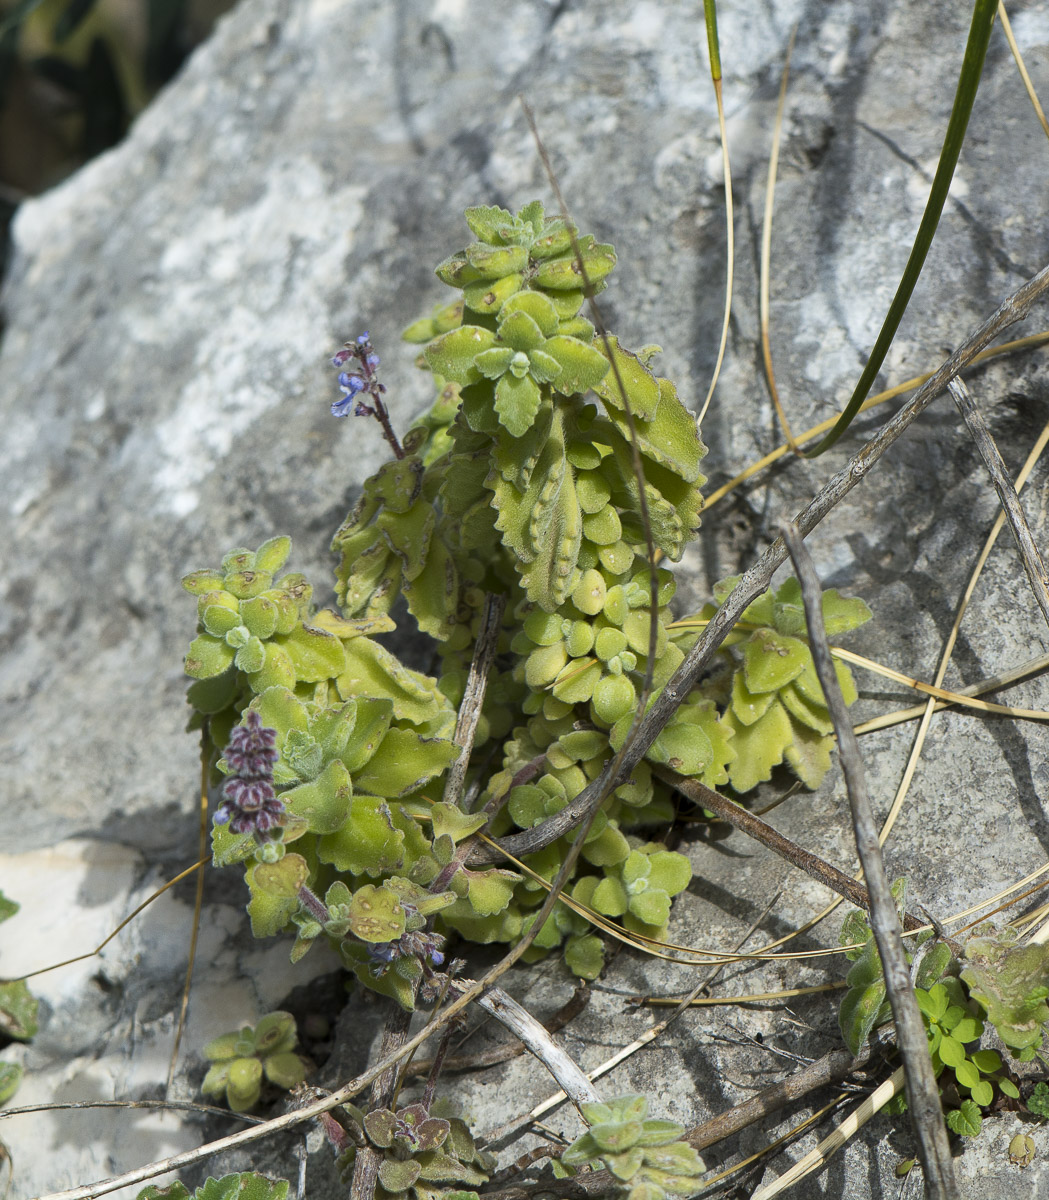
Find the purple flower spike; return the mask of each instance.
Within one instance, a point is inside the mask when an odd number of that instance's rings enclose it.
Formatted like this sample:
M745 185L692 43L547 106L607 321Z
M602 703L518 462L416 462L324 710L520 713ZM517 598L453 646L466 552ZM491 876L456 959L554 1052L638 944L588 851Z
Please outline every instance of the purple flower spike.
M228 824L234 834L254 833L257 841L263 843L278 839L285 812L284 804L275 795L272 773L279 756L276 746L276 730L263 726L259 712L249 709L242 724L234 728L224 753L225 760L232 773L224 782L222 790L224 798L215 815L215 824Z

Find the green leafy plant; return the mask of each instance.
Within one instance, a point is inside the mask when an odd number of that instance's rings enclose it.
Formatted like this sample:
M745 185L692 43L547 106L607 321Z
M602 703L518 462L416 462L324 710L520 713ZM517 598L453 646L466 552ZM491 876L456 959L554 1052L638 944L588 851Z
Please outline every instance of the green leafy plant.
M1012 1053L1022 1061L1031 1061L1043 1043L1049 1014L1049 946L1036 943L1020 946L1016 932L1008 927L999 931L989 924L978 928L965 946L965 965L960 974L973 998L977 1000Z
M294 1088L304 1081L309 1063L293 1050L297 1042L296 1022L291 1014L278 1011L265 1015L254 1027L246 1026L213 1039L203 1050L204 1057L212 1063L201 1085L204 1096L225 1097L231 1109L237 1112L251 1110L258 1102L264 1080L284 1089Z
M963 969L944 942L938 942L925 951L916 970L915 996L925 1024L934 1073L940 1082L949 1128L965 1137L979 1134L984 1110L994 1102L996 1091L1014 1100L1019 1098L1020 1091L1008 1074L998 1051L978 1048L985 1026L979 1015L983 1003L968 985L968 968ZM846 952L854 963L847 976L848 990L842 1001L839 1018L843 1036L852 1053L857 1053L874 1027L891 1019L881 965L873 935L865 915L853 910L842 924L841 945L857 947ZM892 891L901 914L906 906L906 882L901 879L893 884ZM894 1097L885 1111L902 1113L907 1105L902 1093ZM985 985L1001 991L1002 984L990 974L981 977ZM916 950L933 935L929 933L916 940ZM986 955L986 948L978 942L977 953Z
M1049 1085L1044 1081L1039 1081L1026 1101L1026 1105L1029 1112L1045 1121L1049 1120Z
M533 930L529 961L560 948L573 972L594 979L603 965L603 947L580 906L648 938L665 938L672 899L689 885L690 863L650 835L674 817L672 774L746 792L784 761L811 787L830 766L831 725L809 654L798 586L791 579L752 605L725 653L730 672L700 684L677 710L630 778L606 800L591 826L564 904L535 932L535 914L571 843L570 833L525 856L526 872L467 868L468 840L482 828L493 837L537 827L569 805L623 747L643 696L656 696L683 660L694 630L715 610L674 622L672 573L649 563L650 548L676 562L699 530L704 445L672 382L653 372L654 345L632 353L612 335L598 337L580 308L615 266L615 253L535 203L517 213L481 206L465 213L475 241L440 264L436 275L459 295L406 330L437 390L431 410L398 440L370 334L361 334L334 357L342 393L332 412L375 417L394 456L365 483L360 500L333 537L340 615L316 608L306 579L282 573L291 548L287 537L226 554L219 569L194 572L182 582L197 598L198 632L186 658L190 701L224 795L213 840L215 864L244 863L253 931L261 937L296 928L295 958L323 934L364 984L410 1007L443 961L443 935L510 944ZM461 753L452 738L488 593L505 598L496 661L466 771L474 804L443 800L442 776ZM398 599L437 650L437 678L410 669L375 638L394 630L391 614ZM871 615L865 604L829 591L823 607L832 634L854 629ZM254 739L272 759L244 773L242 744ZM856 698L850 673L840 668L848 700ZM720 604L734 580L714 590Z
M271 1179L254 1172L232 1173L220 1178L209 1177L202 1186L191 1192L179 1180L163 1186L149 1185L138 1193L137 1200L191 1200L237 1200L285 1200L289 1186L288 1181Z
M629 1200L664 1200L666 1193L688 1195L696 1190L698 1178L706 1168L695 1149L683 1141L684 1128L676 1122L648 1117L648 1100L642 1095L627 1095L602 1103L585 1103L580 1108L590 1128L565 1149L560 1158L561 1165L571 1168L589 1164L602 1166L611 1172Z

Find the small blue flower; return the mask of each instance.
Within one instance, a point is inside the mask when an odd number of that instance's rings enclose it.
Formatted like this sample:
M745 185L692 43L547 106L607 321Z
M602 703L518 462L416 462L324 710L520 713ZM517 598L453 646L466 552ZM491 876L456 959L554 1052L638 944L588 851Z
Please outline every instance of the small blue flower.
M352 396L365 389L365 381L361 376L343 372L338 377L338 382L340 386L348 395Z
M345 417L350 415L351 408L350 407L353 401L352 395L347 394L332 404L331 409L332 415L336 417Z
M356 341L358 346L364 346L370 341L370 335L367 331L357 337Z

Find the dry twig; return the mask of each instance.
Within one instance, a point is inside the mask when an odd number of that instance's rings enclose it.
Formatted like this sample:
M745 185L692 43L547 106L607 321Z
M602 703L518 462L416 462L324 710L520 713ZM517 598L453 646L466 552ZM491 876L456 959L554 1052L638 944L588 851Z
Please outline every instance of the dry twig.
M780 528L800 581L813 661L837 735L840 760L852 813L857 849L870 895L870 922L883 967L887 994L892 1009L900 1050L905 1064L909 1110L918 1140L919 1154L933 1200L960 1200L923 1020L913 992L899 921L882 859L878 833L868 795L861 756L827 642L822 613L822 589L811 558L795 526L784 522Z

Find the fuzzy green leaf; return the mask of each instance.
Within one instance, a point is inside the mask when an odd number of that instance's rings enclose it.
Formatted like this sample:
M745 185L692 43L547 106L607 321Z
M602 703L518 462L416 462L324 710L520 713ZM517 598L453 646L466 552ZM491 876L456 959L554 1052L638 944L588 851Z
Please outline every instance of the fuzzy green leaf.
M1005 1044L1016 1051L1041 1046L1049 1011L1046 1001L1049 992L1049 945L1038 943L1019 946L1014 930L998 932L984 925L965 947L966 965L960 974L971 994L984 1008Z
M415 731L391 728L374 754L355 777L355 785L364 791L392 798L404 796L416 791L431 779L440 774L459 756L460 749L449 741L421 737Z
M10 1039L27 1040L35 1036L38 1031L38 999L33 996L24 980L0 983L0 1034Z
M616 337L610 336L609 341L616 370L609 368L603 379L591 387L608 405L615 409L622 410L626 407L619 387L621 382L632 412L637 419L649 421L654 417L660 398L658 381L636 355L621 347Z
M794 731L789 716L781 703L777 699L759 720L746 727L735 719L731 711L725 714L723 722L732 732L731 746L736 751L736 758L728 767L730 784L737 792L745 792L771 777L772 769L782 761L786 749L794 740Z
M771 629L763 628L754 631L743 648L745 682L749 690L754 693L777 691L801 674L811 660L809 649L804 643L795 638L782 635Z
M287 926L292 914L299 909L299 889L306 882L309 872L306 860L296 853L288 853L276 863L256 863L247 870L246 879L252 896L247 907L254 937L274 936Z
M337 870L355 875L379 876L384 873L400 869L404 860L405 833L395 827L389 808L384 799L378 796L355 794L352 799L348 818L339 830L319 838L317 853L321 862L332 864Z
M184 662L186 674L195 679L204 679L219 675L233 663L235 650L222 639L206 633L197 636L192 642Z
M982 1117L977 1104L971 1098L963 1101L959 1109L951 1110L946 1113L946 1122L951 1131L965 1137L977 1137L982 1127Z
M426 347L423 352L433 372L450 381L463 385L477 382L482 377L475 364L476 356L495 345L496 337L492 331L473 325L464 325L445 334Z
M529 374L517 379L509 370L499 378L495 391L495 409L501 423L513 437L519 437L525 434L533 423L540 406L542 397L539 388Z
M333 833L342 827L348 815L353 789L349 773L341 760L333 759L314 782L308 782L282 794L281 798L290 814L305 821L310 832L322 834Z
M15 1093L21 1082L23 1075L23 1068L19 1064L0 1061L0 1105L6 1102Z

